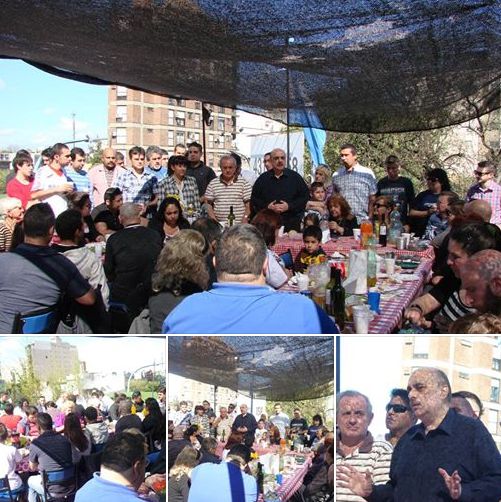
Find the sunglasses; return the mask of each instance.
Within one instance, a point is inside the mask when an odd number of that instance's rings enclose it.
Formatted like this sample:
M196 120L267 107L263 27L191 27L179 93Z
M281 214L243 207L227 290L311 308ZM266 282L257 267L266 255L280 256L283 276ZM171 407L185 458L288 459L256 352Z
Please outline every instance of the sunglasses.
M490 171L482 172L478 171L474 171L474 175L477 176L482 177L480 176L486 175L491 173Z
M398 414L407 412L409 409L407 406L399 404L390 404L386 405L386 411L387 413L391 410Z

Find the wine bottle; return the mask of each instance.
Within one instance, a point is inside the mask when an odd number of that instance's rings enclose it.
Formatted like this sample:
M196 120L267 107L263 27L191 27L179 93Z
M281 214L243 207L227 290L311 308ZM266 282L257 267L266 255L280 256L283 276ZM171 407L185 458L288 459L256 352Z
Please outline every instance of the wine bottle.
M379 243L381 246L386 247L387 245L387 227L385 222L384 221L380 223L379 234Z
M331 314L334 318L340 329L344 329L345 319L345 290L342 285L341 278L341 271L335 267L334 270L335 283L331 290L331 301L330 306Z
M264 492L264 481L263 466L264 465L259 462L258 461L257 468L257 477L258 493L263 494Z
M233 206L230 206L230 211L227 218L228 224L229 227L233 226L235 219L234 211L233 210Z

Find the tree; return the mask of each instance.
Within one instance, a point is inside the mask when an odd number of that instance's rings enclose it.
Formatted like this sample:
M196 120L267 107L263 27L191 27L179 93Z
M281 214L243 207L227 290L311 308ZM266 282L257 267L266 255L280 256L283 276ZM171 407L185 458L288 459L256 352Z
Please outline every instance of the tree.
M101 158L103 149L101 140L97 140L96 142L90 144L89 151L87 158L87 161L91 166L92 167L102 162Z
M282 409L291 419L293 416L293 412L295 408L299 408L303 417L310 423L312 423L312 417L318 413L322 416L324 424L329 427L333 427L333 411L329 407L327 398L322 397L308 400L298 401L289 401L281 402ZM266 403L266 412L269 417L274 414L274 408L275 402L271 401Z
M40 395L42 386L40 381L35 375L30 347L26 347L26 359L20 362L20 371L15 370L11 371L12 389L12 395L15 400L25 397L29 399L30 403L35 402L39 395Z

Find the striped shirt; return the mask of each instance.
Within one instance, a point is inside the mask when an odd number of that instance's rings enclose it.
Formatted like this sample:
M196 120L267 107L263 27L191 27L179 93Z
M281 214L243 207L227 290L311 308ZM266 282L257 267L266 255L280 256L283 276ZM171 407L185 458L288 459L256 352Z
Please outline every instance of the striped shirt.
M492 213L490 223L501 225L501 185L492 180L491 179L488 187L484 189L478 184L471 186L467 192L466 199L468 201L480 199L481 200L486 200L491 205Z
M448 333L450 325L456 320L466 315L478 312L474 309L469 307L463 303L460 297L459 291L455 291L449 297L444 305L433 320L436 327L439 333Z
M207 187L205 194L207 201L213 202L216 218L221 222L225 223L230 211L230 206L233 206L233 210L235 217L235 222L241 222L245 213L245 203L250 201L252 189L251 185L239 175L236 181L233 180L228 183L226 183L221 176L212 180Z
M119 175L116 185L122 192L123 196L123 203L129 202L146 204L152 200L156 189L157 183L157 178L145 171L144 171L139 175L131 169L130 171L126 171Z
M84 170L77 171L71 167L65 167L64 170L65 174L69 181L73 182L77 191L82 192L89 193L92 197L91 183L89 179L88 175Z
M198 188L195 178L190 176L185 176L181 184L177 184L175 177L172 175L158 182L155 193L159 198L159 205L163 200L163 199L170 195L178 196L185 216L188 216L188 209L191 204L193 210L193 214L189 216L196 219L199 215L201 209Z
M336 451L336 466L343 465L349 465L354 467L362 473L369 471L371 475L374 484L385 484L389 479L389 473L393 448L391 444L385 441L378 441L373 440L372 436L369 432L367 437L363 444L359 448L345 457L340 450L338 441ZM349 489L336 486L336 502L365 502L365 499L356 495Z
M12 240L13 233L12 232L4 223L0 223L0 252L6 252L10 250L10 248Z

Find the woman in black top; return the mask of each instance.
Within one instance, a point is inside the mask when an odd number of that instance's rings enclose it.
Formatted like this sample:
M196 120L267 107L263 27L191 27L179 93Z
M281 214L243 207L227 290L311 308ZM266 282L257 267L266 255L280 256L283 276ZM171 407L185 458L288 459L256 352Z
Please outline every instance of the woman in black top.
M190 225L183 215L182 208L177 197L167 196L161 203L157 212L148 225L151 228L159 232L164 243L169 239L178 234L180 230L190 228Z
M356 217L351 212L351 207L344 197L338 194L335 194L328 198L327 202L327 206L329 213L329 227L332 239L341 236L353 236L353 229L359 227Z
M89 194L85 192L74 192L67 195L69 202L68 209L76 209L81 213L84 224L84 235L86 242L104 241L105 239L96 229L91 214L91 207L92 207Z

